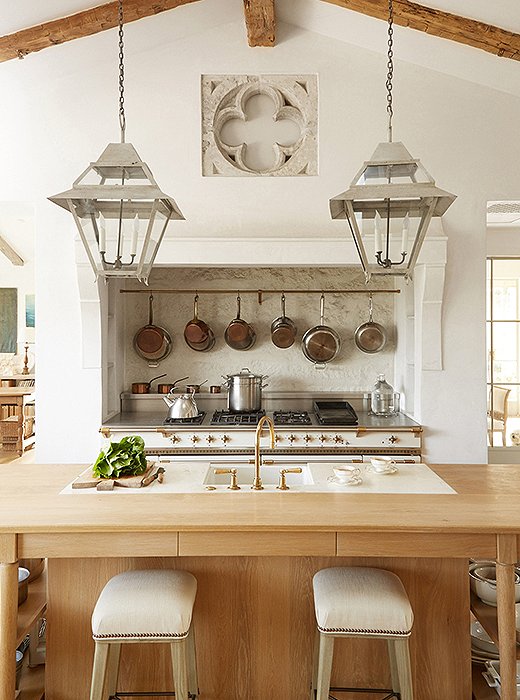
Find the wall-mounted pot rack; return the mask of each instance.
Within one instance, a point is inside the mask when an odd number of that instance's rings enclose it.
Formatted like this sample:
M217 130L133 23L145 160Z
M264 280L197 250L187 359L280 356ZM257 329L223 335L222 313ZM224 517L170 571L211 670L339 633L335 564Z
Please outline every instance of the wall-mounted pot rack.
M184 288L178 289L169 289L163 288L149 289L123 290L119 292L123 294L187 294L192 295L212 294L210 295L223 294L233 295L256 294L259 305L263 304L263 296L267 294L283 294L287 295L292 294L358 294L372 295L381 294L400 294L400 289L327 289L323 288L309 289L236 289L188 289Z

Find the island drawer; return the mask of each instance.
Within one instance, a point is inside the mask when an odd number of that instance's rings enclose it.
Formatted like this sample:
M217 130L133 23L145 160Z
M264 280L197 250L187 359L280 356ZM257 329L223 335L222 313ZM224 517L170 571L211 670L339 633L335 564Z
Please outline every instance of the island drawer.
M251 532L239 531L235 532L179 532L179 556L336 556L336 532L312 532L308 531L288 532L281 531L271 532Z
M369 532L337 532L337 556L417 557L428 558L457 558L496 559L496 537L492 534L471 534L461 533L457 535L438 532L432 533L396 532L380 532L375 535Z

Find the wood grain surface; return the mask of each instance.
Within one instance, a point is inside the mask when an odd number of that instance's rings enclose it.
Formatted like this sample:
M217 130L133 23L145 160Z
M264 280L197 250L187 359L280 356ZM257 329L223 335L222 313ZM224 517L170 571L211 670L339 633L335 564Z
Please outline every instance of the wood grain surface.
M181 557L168 559L143 559L53 560L49 564L47 699L52 700L88 700L93 650L90 628L90 618L97 596L108 579L117 573L132 568L181 568L192 572L199 582L194 616L196 635L201 700L301 700L308 697L315 623L312 590L312 575L321 568L348 564L377 566L393 571L401 577L414 608L415 622L411 642L412 666L416 680L416 697L421 700L471 700L471 676L469 626L469 593L466 562L460 560L362 559L319 557ZM345 640L337 641L332 680L333 685L389 687L389 667L385 642L380 640ZM123 647L120 690L167 690L172 688L168 649L165 645L128 645Z

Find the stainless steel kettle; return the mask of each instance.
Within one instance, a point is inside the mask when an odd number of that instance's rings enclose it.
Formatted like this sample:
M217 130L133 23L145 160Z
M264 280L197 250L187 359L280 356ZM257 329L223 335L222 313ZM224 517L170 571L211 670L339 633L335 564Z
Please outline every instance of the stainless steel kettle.
M163 397L163 399L169 407L168 415L168 419L187 419L196 417L199 413L193 394L190 393L175 395L171 391L169 394Z

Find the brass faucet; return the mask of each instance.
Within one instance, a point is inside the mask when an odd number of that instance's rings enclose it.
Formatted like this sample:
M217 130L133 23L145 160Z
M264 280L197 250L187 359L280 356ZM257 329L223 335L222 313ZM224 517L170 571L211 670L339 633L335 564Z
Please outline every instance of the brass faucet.
M271 449L275 448L275 434L273 421L267 416L265 415L260 418L256 428L255 439L255 457L254 461L255 473L254 481L252 487L253 490L263 490L262 480L260 474L261 467L260 442L262 431L266 422L269 429L271 442Z

